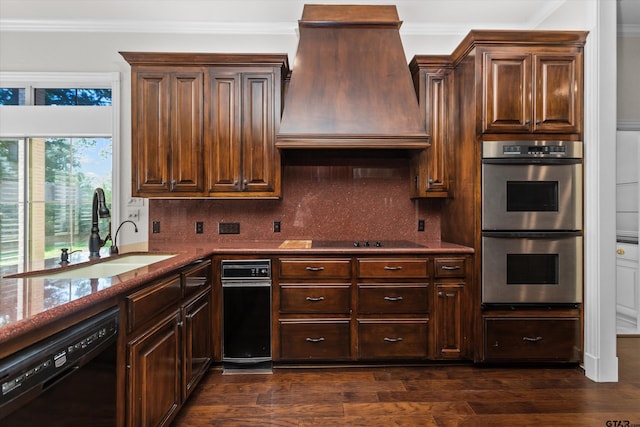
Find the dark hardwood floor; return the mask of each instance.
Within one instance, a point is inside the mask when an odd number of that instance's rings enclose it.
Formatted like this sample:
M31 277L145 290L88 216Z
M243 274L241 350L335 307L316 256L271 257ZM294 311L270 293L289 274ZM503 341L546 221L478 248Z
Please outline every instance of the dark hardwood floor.
M465 366L449 366L331 369L275 369L273 374L258 374L224 375L218 370L211 370L174 423L175 427L200 426L364 426L368 427L411 426L590 426L599 427L640 425L640 338L618 338L619 383L596 383L586 378L580 368L496 368Z

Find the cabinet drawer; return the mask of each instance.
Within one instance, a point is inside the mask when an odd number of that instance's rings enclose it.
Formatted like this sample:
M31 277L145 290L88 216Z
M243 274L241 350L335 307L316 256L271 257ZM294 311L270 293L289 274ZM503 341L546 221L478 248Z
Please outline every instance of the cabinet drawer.
M176 275L168 278L155 284L152 284L137 292L127 297L128 325L128 332L130 332L159 314L165 309L179 302L182 296L180 275Z
M427 268L427 259L398 258L390 258L386 259L358 259L358 278L424 278L428 277Z
M466 271L465 264L466 260L463 258L437 258L434 263L435 267L434 275L436 278L457 277L465 277Z
M513 361L557 361L576 362L580 360L580 323L578 318L496 318L484 318L485 342L485 360L490 361L508 360Z
M347 279L351 277L351 259L281 259L279 263L280 278L313 279L318 278L322 279L335 278Z
M408 314L415 313L427 313L428 309L428 284L358 284L358 313L365 314L379 313L382 314L404 313Z
M345 320L315 321L304 321L280 322L280 334L281 356L282 360L348 360L350 356L350 328L349 321Z
M286 284L280 285L280 313L341 313L348 314L350 311L350 284L346 284L338 285L329 284L312 286L299 284Z
M185 290L185 298L193 295L208 286L210 282L211 268L211 260L206 260L190 268L182 273L184 278Z
M373 321L359 320L358 325L358 358L363 359L402 359L427 358L427 343L428 329L426 320L414 320L406 321L396 320L390 321L380 320Z

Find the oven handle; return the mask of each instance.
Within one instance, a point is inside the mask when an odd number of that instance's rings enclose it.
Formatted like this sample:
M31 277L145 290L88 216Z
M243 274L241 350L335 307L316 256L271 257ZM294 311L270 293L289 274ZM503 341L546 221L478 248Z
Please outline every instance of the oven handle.
M485 158L481 160L483 164L510 165L563 165L582 164L583 160L579 158Z
M525 231L483 231L482 234L483 237L506 238L547 238L551 237L555 238L570 237L582 236L582 231L535 231L533 232L529 231L523 232Z

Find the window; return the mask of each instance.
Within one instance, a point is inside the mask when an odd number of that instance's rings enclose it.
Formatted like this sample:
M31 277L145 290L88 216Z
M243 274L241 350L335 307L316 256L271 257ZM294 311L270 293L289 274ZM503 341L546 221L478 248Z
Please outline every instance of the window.
M117 201L112 199L112 190L117 183L113 178L114 141L112 97L114 74L101 74L103 87L95 84L95 75L89 78L91 85L69 85L76 82L72 76L63 76L61 83L56 78L43 84L6 85L4 73L0 73L0 164L0 275L23 271L25 266L39 260L44 268L56 265L60 258L60 248L88 251L88 239L92 222L92 201L95 188L103 188L113 219ZM110 231L110 219L99 219L100 236L104 239ZM55 108L61 104L70 108Z

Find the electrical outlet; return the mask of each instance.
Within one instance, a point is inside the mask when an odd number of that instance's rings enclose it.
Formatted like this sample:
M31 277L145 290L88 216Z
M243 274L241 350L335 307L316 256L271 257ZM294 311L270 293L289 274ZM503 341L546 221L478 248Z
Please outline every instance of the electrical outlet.
M418 222L418 231L423 232L425 231L425 220L423 219L419 219Z
M219 226L219 234L239 234L240 232L240 223L235 222L225 223L222 222L218 224Z
M202 234L203 232L203 222L199 221L198 220L195 224L195 233L198 234Z
M274 233L278 233L281 232L281 222L279 221L274 221L273 224L273 231Z
M152 233L160 233L160 221L153 221L152 224Z
M130 209L132 208L128 209L128 214L127 219L136 222L138 222L140 218L140 210L138 209Z

